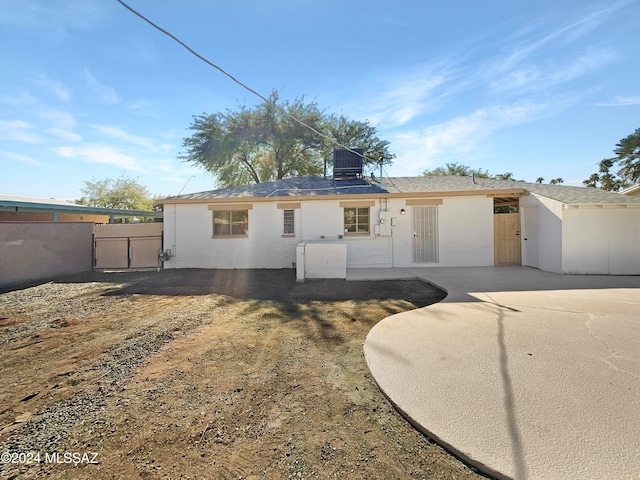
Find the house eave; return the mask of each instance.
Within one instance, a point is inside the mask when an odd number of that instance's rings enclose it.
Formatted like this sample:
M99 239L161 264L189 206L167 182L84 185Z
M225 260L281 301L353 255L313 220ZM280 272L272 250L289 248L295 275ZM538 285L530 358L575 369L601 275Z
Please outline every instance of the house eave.
M623 208L636 209L640 208L640 203L582 203L578 204L563 204L563 209L606 209Z
M418 192L401 192L397 193L385 192L370 192L359 194L319 194L287 195L264 197L216 197L189 199L157 199L156 203L165 205L178 204L213 204L236 203L268 203L288 201L313 201L336 200L371 198L397 199L424 198L465 197L471 196L490 197L519 197L528 194L523 188L516 189L495 189L473 190Z

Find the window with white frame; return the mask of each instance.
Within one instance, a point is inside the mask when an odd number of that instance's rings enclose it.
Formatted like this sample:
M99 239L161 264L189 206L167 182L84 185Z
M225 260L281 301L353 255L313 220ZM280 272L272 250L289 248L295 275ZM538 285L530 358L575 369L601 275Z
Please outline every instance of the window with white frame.
M244 237L248 236L248 210L221 210L213 210L213 238Z
M370 207L344 207L344 231L345 235L365 235L370 233Z
M283 236L295 236L295 215L294 217L295 209L283 209Z

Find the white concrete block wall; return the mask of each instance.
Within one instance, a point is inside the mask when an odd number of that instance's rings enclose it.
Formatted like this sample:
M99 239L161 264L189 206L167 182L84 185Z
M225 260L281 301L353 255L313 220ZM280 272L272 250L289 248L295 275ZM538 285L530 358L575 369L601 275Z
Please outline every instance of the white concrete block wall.
M440 256L439 266L494 266L494 236L493 199L485 197L470 197L448 198L443 199L443 203L439 208Z
M347 264L349 268L376 267L384 268L392 266L392 237L387 237L374 236L370 237L355 237L347 238L346 244L347 246Z
M538 269L555 273L562 273L563 239L563 204L560 202L532 194L521 197L520 205L534 205L538 206L539 219L538 244ZM520 220L523 221L522 215Z
M339 200L307 200L299 197L300 208L295 209L296 235L292 237L282 237L282 210L276 207L281 198L270 202L254 202L249 213L249 238L212 239L213 217L207 204L190 204L168 205L165 211L165 248L171 249L175 256L165 263L165 268L292 268L296 259L296 245L301 242L341 243L347 246L347 268L373 267L411 266L411 243L412 239L411 208L404 199L391 199L387 200L388 219L395 218L395 226L391 227L392 236L374 235L374 226L379 222L380 200L371 198L375 203L370 212L371 234L366 236L349 236L344 234L343 210ZM440 262L420 266L478 266L493 265L493 201L485 196L446 198L438 207ZM407 212L401 216L402 207Z
M412 230L411 207L406 205L405 199L393 199L388 201L388 208L391 219L395 218L395 226L392 226L392 239L391 237L393 260L393 266L404 267L411 266ZM400 214L403 208L405 211L405 215Z
M345 279L347 270L347 249L345 244L335 243L306 243L303 248L304 262L304 277L312 279L334 278Z
M254 202L249 213L249 234L247 238L213 239L213 215L206 204L166 205L164 222L165 248L171 249L174 256L164 264L166 268L292 268L296 261L296 246L301 242L342 243L347 247L347 267L408 267L413 265L411 258L412 234L411 215L412 207L403 199L387 200L388 219L395 218L391 236L373 235L375 224L379 222L380 200L371 198L376 204L371 209L371 235L352 237L344 235L343 212L339 200L314 200L295 198L301 207L295 209L295 237L282 237L283 210L277 208L277 202L292 201L280 198L270 202ZM562 203L533 194L521 197L521 205L537 205L539 218L538 267L542 270L559 273L640 274L640 208L566 209ZM461 197L444 197L438 206L439 262L420 266L493 266L493 199L485 196L465 196ZM400 215L403 207L407 215Z
M249 232L247 238L213 238L213 213L208 208L208 204L186 204L170 205L166 216L165 235L165 248L170 248L174 256L164 264L166 268L293 268L296 260L296 246L300 240L299 234L291 237L282 237L283 210L277 208L276 203L254 203L249 213ZM295 218L298 224L300 215L296 208Z
M572 274L611 274L616 275L633 274L640 275L640 208L627 208L606 205L601 207L593 207L569 208L564 211L563 224L563 273Z
M344 232L342 210L339 205L339 201L301 201L301 235L303 241L312 241L321 240L323 236L325 240L337 240Z
M302 201L301 206L302 241L315 242L321 241L341 243L347 245L347 268L368 267L391 267L391 236L377 236L373 234L375 224L379 223L380 201L375 198L369 198L376 203L370 210L370 224L371 234L366 236L350 236L344 234L344 213L339 200L311 201Z
M490 266L494 264L493 219L493 200L485 196L445 197L442 201L442 205L438 205L439 263L417 264L421 266L445 267L460 266ZM411 255L412 249L412 206L406 205L406 201L402 199L394 200L390 204L391 216L396 218L396 225L393 229L393 260L394 266L407 267L413 266ZM400 210L404 208L407 214L401 215Z

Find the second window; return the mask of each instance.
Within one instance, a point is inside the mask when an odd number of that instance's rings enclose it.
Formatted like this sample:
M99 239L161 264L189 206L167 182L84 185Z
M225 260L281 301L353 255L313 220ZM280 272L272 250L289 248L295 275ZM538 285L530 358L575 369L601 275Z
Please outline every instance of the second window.
M344 208L344 231L346 235L359 234L370 234L370 207L351 207L349 208Z

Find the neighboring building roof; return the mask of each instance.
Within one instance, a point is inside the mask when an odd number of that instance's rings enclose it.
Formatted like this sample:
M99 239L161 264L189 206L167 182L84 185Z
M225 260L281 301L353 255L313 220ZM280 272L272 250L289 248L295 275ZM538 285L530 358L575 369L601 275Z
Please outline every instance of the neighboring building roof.
M640 196L640 184L636 184L621 191L620 193L624 195L635 196Z
M0 195L0 211L25 212L43 212L52 213L57 212L100 215L107 215L113 217L163 217L163 212L138 210L119 209L96 207L91 207L75 204L66 200Z
M528 192L571 205L606 204L640 204L640 198L622 195L594 188L558 185L552 185L505 180L456 176L419 176L417 177L393 177L380 179L345 180L335 181L331 178L315 177L297 177L262 183L220 189L171 197L159 201L165 203L228 199L284 197L301 197L331 195L372 195L389 194L393 195L419 193L456 193L467 194L474 191L482 192L493 191L497 193L509 191Z

